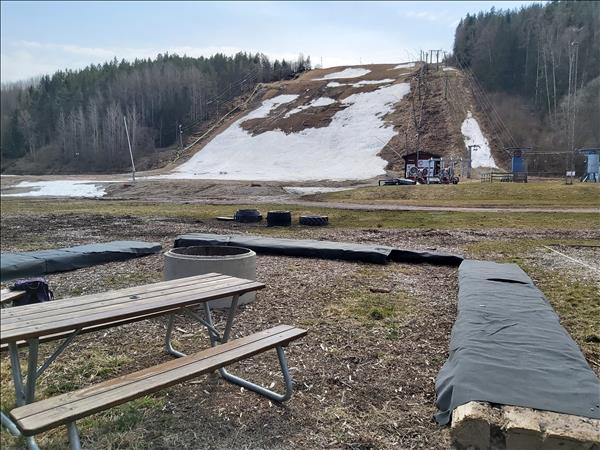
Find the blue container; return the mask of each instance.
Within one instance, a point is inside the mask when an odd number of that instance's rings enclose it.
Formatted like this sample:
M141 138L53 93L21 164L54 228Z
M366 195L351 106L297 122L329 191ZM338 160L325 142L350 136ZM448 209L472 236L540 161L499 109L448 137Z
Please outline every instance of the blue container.
M525 160L523 155L520 151L517 155L517 153L513 154L512 161L512 172L515 173L525 173L526 171L525 164Z
M600 154L596 153L588 153L587 158L587 173L592 174L590 173L597 174L600 172Z

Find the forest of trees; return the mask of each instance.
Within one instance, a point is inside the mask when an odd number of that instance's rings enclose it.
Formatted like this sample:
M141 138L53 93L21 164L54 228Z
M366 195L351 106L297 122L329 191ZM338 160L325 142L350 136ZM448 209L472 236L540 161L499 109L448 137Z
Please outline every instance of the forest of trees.
M310 68L310 59L300 55L297 61L271 61L262 54L239 53L234 56L216 55L209 57L194 58L167 54L150 59L131 62L114 60L101 65L91 65L85 69L61 71L31 81L3 85L1 95L1 143L2 171L14 160L26 161L23 169L33 171L96 172L122 170L128 167L129 158L124 121L125 116L136 156L146 156L177 141L180 125L185 129L223 113L223 104L243 93L252 90L257 83L286 79Z
M490 95L492 102L519 144L533 146L542 151L569 150L579 147L600 145L600 42L600 2L588 1L556 1L544 4L535 4L512 11L492 11L467 16L461 21L456 30L452 62L470 72Z

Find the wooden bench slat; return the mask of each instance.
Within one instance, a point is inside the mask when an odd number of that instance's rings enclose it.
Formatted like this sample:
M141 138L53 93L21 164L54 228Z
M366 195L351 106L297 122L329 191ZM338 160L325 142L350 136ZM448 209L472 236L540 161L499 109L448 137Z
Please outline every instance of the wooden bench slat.
M23 297L26 293L26 291L17 290L15 291L7 289L2 289L0 292L0 302L1 304L8 303Z
M83 328L103 323L109 321L115 321L166 310L188 306L220 298L258 290L266 287L261 283L238 279L246 282L228 288L212 289L205 292L187 293L180 293L154 298L147 302L138 302L132 300L127 304L120 304L103 308L98 312L91 311L87 314L77 315L68 319L29 326L23 324L17 328L7 329L2 326L0 333L0 342L9 342L66 331L78 328Z
M14 409L10 414L24 435L32 435L78 419L157 391L252 356L279 345L284 345L307 334L306 330L282 325L208 349L198 353L174 360L93 386Z
M3 324L11 323L27 317L35 318L41 314L54 313L58 314L61 311L71 311L75 308L85 308L92 307L100 303L122 299L130 299L132 295L141 298L148 296L162 295L166 292L185 289L191 286L208 284L231 277L217 274L214 276L201 278L193 277L180 279L171 281L166 284L162 282L135 288L129 288L78 297L72 297L59 300L52 304L52 307L47 307L40 309L40 304L20 306L18 310L8 310L3 313ZM155 286L151 290L146 286ZM46 308L51 309L51 311L46 311Z
M110 306L117 306L128 305L134 303L137 305L152 301L159 297L172 296L181 293L187 294L196 293L201 293L213 289L220 289L231 286L239 285L249 280L227 277L225 278L203 283L196 285L190 285L165 291L152 292L139 295L132 299L131 296L122 296L109 300L74 306L67 308L60 308L60 301L50 304L39 304L38 313L22 317L15 315L9 318L2 317L2 330L6 331L17 328L36 325L55 321L66 320L73 317L80 317L82 313L91 314L104 310Z

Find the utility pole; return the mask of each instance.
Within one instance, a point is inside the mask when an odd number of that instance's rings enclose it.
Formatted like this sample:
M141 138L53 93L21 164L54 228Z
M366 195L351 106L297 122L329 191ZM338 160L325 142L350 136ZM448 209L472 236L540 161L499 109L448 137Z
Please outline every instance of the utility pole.
M448 78L447 71L446 74L444 76L444 100L447 100L448 84Z
M566 155L565 170L570 171L575 171L575 130L577 106L577 74L579 42L573 40L569 47L569 81L567 101L567 129L568 147Z
M472 151L475 150L475 151L480 148L480 146L475 144L476 145L468 145L468 152L466 164L466 173L467 178L471 178L472 155Z
M125 116L123 117L124 121L125 129L127 138L129 151L131 160L132 168L132 181L135 182L135 168L130 138L127 125L126 117Z
M440 66L439 65L439 56L440 52L443 52L443 49L431 49L429 50L430 58L430 64L433 64L433 55L435 51L436 57L436 70L439 70Z

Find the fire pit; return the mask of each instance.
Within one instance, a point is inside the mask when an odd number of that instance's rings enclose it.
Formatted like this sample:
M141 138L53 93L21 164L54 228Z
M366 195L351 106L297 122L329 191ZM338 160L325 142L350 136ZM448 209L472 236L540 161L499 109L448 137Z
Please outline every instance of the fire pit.
M210 273L218 273L252 280L256 280L256 252L245 248L229 246L191 246L171 249L164 254L164 279L168 280ZM219 309L230 308L232 297L209 301L210 307ZM240 295L238 306L255 300L255 292Z

